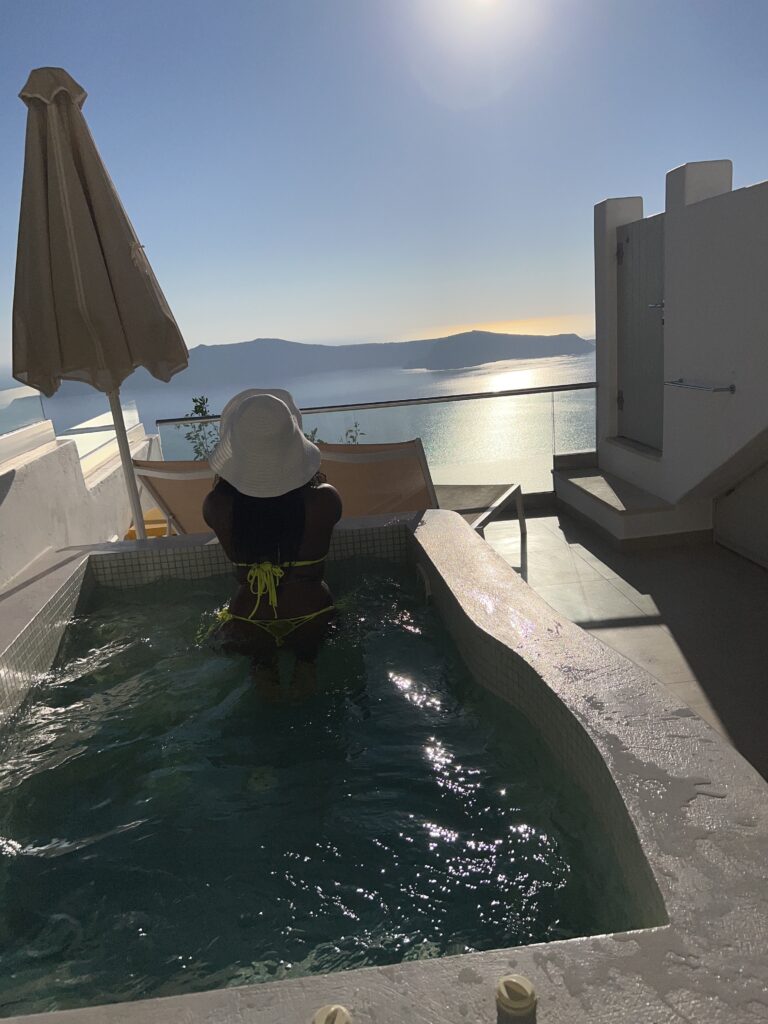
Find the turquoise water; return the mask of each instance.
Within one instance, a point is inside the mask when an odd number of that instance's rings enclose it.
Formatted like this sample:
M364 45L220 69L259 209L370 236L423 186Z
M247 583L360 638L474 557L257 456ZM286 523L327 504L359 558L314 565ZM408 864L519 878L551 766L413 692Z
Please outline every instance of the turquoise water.
M471 682L437 617L423 604L411 575L371 562L332 566L331 580L345 610L320 656L318 692L302 702L267 703L253 689L247 660L218 655L195 644L199 627L230 592L229 578L159 584L126 592L98 591L87 616L70 625L56 669L36 692L7 742L0 775L0 1013L4 1015L171 994L581 935L630 926L603 837L593 828L582 799L516 713Z

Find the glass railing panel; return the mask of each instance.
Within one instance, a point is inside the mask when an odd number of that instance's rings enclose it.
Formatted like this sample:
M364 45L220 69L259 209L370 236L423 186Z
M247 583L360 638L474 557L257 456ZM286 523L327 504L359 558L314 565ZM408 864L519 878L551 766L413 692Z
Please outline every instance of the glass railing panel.
M486 397L456 401L399 405L379 408L304 414L305 432L327 442L390 442L421 438L434 483L440 485L521 484L526 491L552 490L551 478L553 443L551 396L545 393L514 396Z
M107 407L105 411L72 425L66 429L66 435L106 432L114 432L114 426L112 414L108 407L107 399L104 399L104 403ZM121 408L126 429L129 430L138 425L140 421L139 413L135 400L121 400Z
M43 421L45 418L40 393L31 387L21 386L0 390L0 435L6 434Z
M218 417L202 419L189 417L184 419L157 421L156 428L160 439L162 452L164 460L187 460L207 458L218 441Z
M57 435L60 440L72 440L76 445L81 462L88 460L88 465L93 466L112 454L108 446L116 447L116 434L111 410L107 410L71 426ZM129 431L140 423L139 411L134 400L120 400L126 430ZM107 398L100 396L103 400L104 404L108 406Z
M595 448L595 402L593 385L581 389L531 392L500 395L466 396L445 400L414 400L372 404L357 408L337 407L303 410L304 431L311 439L333 443L397 442L421 437L434 482L438 485L479 485L520 483L527 493L552 490L552 454ZM166 420L157 423L165 460L206 458L218 440L218 418Z
M52 398L43 397L43 407L46 417L52 421L56 435L60 436L84 429L91 430L102 427L112 427L112 421L109 402L106 394L79 383L63 380L60 387ZM136 401L120 395L120 399L124 419L128 430L140 422L140 414Z
M552 392L553 412L554 454L560 455L585 451L594 451L596 447L596 389L592 389Z
M126 429L129 430L140 423L140 414L136 402L131 399L121 399L121 406Z

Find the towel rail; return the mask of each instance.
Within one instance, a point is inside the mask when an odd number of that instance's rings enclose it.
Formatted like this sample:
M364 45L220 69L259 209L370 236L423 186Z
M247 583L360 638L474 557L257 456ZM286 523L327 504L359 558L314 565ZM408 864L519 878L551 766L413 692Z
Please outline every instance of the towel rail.
M735 384L731 384L727 386L713 386L689 382L685 381L682 377L677 379L664 382L665 386L676 387L718 393L726 393L734 394L736 390Z

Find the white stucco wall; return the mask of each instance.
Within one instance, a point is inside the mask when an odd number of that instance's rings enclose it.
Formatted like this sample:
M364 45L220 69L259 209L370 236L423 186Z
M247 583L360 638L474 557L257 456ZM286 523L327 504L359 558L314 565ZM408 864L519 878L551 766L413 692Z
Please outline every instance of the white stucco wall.
M31 450L0 462L0 587L4 587L36 559L49 550L110 540L116 535L122 536L130 524L131 514L121 466L115 449L114 455L85 477L74 441L56 441L51 430L46 442ZM147 437L141 431L133 433L132 452L136 458L160 457L157 438ZM151 503L148 498L142 501L146 508Z
M727 462L768 427L768 402L765 395L768 378L768 182L666 213L665 243L665 380L682 378L716 386L736 385L735 395L666 388L663 484L666 493L676 499L711 477L711 495L732 483L727 472Z
M675 504L689 496L713 498L754 470L768 456L768 402L765 395L768 378L768 182L700 200L701 193L730 187L730 164L726 161L714 161L670 171L665 228L665 279L664 378L715 386L736 385L735 395L664 387L664 447L660 458L649 457L612 442L606 433L599 439L599 462L602 467ZM616 399L616 373L599 381L605 405ZM596 348L616 349L616 338L598 331ZM615 302L615 291L606 298L596 292L598 303ZM609 366L609 356L603 355L602 365ZM701 173L681 173L697 167ZM596 246L596 274L599 267Z

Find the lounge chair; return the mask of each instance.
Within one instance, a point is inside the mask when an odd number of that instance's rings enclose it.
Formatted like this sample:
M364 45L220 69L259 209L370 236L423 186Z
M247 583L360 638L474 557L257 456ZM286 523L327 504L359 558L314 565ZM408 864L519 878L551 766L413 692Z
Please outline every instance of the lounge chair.
M338 444L318 443L322 456L321 470L341 494L345 516L352 517L390 513L419 511L447 506L439 502L420 438L404 442L361 444ZM202 517L202 502L213 485L214 475L206 460L156 461L133 460L135 471L166 517L169 526L179 533L209 533L210 529ZM486 488L466 488L467 493L482 494L488 504L482 508L466 509L454 500L448 502L449 506L462 513L474 530L482 535L485 527L515 501L521 533L526 534L526 528L521 487L517 484L508 487ZM439 489L453 499L463 488L446 487Z
M345 516L353 517L438 508L438 502L421 441L417 439L398 443L334 444L322 442L318 444L322 457L320 470L341 495Z
M421 440L417 438L406 442L363 444L338 444L318 443L322 456L321 470L341 494L345 517L423 510L441 507L425 456ZM457 511L469 513L465 517L472 527L482 535L485 527L515 501L521 533L527 533L521 487L517 484L491 488L490 495L487 488L442 488L446 494L455 497L457 492L484 492L491 501L481 509L465 510L456 506Z
M166 517L169 535L172 527L179 534L211 533L202 515L202 507L204 499L213 486L214 475L206 460L172 461L150 461L133 459L134 471Z

